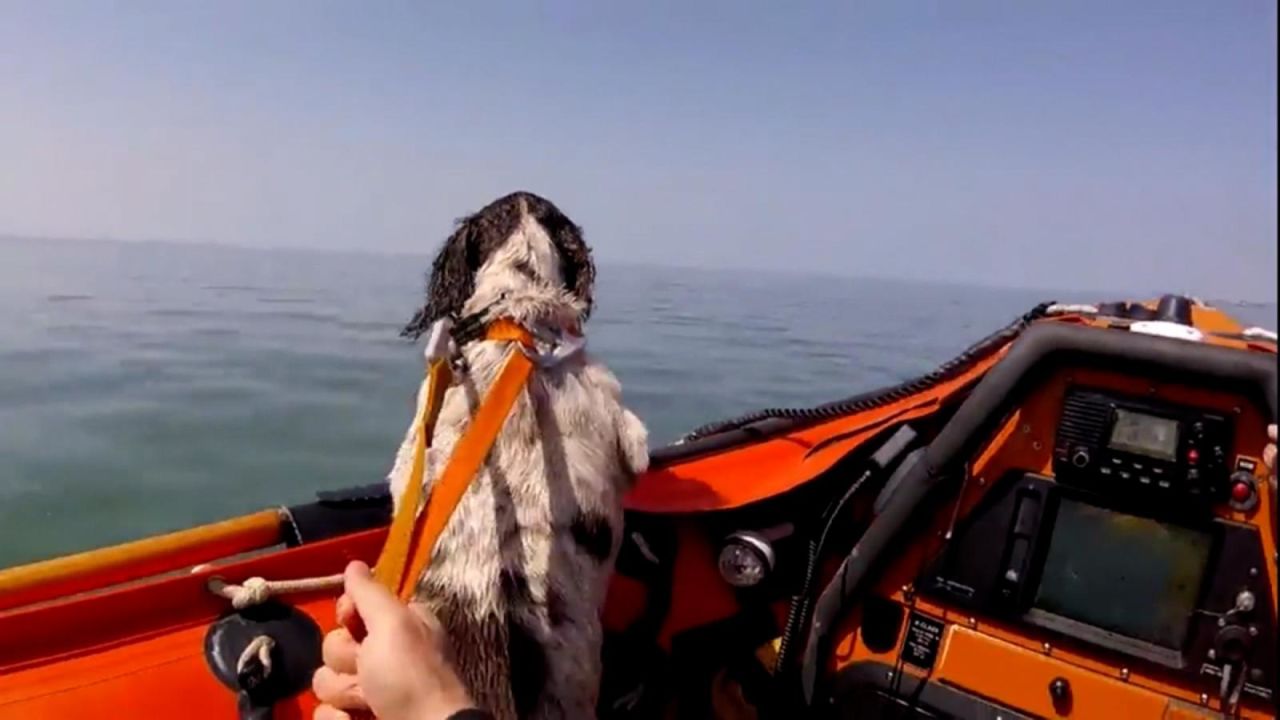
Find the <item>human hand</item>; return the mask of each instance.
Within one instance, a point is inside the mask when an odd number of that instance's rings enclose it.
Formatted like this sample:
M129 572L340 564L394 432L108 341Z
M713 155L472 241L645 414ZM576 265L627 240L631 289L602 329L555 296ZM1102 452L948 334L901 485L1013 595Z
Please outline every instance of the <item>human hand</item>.
M449 661L448 639L438 620L423 605L405 605L372 577L367 564L352 561L345 570L344 594L338 601L337 618L341 627L327 634L323 643L323 666L313 675L313 689L322 703L315 711L314 720L353 720L353 716L371 712L381 720L442 720L474 705Z

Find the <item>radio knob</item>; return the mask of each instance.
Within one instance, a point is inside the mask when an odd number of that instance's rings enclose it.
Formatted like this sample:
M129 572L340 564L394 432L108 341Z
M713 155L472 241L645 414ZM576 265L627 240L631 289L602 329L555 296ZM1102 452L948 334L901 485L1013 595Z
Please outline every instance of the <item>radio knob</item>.
M1083 448L1078 448L1072 456L1071 461L1074 466L1078 468L1084 468L1089 464L1091 459L1087 449Z
M1218 660L1229 663L1237 663L1243 659L1251 648L1252 642L1251 635L1245 627L1237 624L1232 624L1226 626L1218 632L1214 640L1214 650Z

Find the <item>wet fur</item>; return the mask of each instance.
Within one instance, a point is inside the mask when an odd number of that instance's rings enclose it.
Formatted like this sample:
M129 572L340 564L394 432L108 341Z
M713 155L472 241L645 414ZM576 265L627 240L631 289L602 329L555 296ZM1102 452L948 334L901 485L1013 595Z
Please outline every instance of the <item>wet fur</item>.
M497 718L593 718L600 677L601 609L622 533L621 496L648 463L646 431L640 421L622 405L619 383L604 366L584 352L551 369L538 369L514 407L480 475L473 482L440 539L429 570L419 582L418 597L433 607L451 634L459 669L475 698ZM565 329L579 326L590 313L595 270L580 230L550 202L529 193L515 193L462 220L433 263L425 304L405 329L405 335L420 336L437 318L462 316L487 308L526 325ZM506 343L479 341L464 346L462 369L447 392L427 460L428 489L513 347ZM395 498L401 496L410 471L414 426L410 426L389 478Z

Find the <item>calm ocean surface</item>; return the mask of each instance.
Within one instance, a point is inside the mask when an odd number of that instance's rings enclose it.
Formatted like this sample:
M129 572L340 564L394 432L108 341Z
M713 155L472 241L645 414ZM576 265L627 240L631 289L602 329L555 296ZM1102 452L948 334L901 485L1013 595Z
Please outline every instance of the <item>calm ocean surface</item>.
M314 491L377 481L384 476L408 422L423 365L419 348L398 338L398 331L417 306L428 258L152 244L0 240L0 567L310 498ZM655 444L671 441L696 425L765 406L811 404L919 375L1044 299L1098 301L1092 294L1005 290L864 280L606 266L600 269L597 312L588 327L590 347L621 377L627 402L647 421ZM1275 305L1235 309L1248 322L1276 327Z

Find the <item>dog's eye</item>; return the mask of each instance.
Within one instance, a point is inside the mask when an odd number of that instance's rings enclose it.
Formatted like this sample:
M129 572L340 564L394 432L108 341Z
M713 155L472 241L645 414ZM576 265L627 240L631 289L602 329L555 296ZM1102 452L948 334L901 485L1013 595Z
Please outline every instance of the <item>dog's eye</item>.
M539 279L534 269L525 261L521 261L515 264L515 270L527 279L531 280L535 280Z

